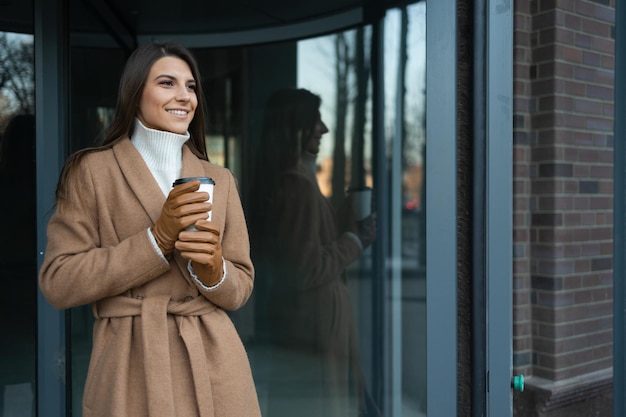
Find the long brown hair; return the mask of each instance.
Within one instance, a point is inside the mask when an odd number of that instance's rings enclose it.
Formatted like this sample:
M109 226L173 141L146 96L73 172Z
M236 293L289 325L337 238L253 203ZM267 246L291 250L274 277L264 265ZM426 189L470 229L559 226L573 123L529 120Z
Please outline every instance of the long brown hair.
M265 172L270 166L279 176L287 170L296 166L300 158L304 145L309 138L317 123L321 101L319 96L304 88L285 88L275 91L269 98L267 103L263 122L259 158L259 167Z
M65 163L60 176L56 192L57 201L64 197L66 185L71 172L85 154L112 148L117 143L133 134L134 124L145 83L150 70L156 61L164 57L176 57L187 63L196 82L196 93L198 101L194 117L189 126L190 137L188 144L193 153L201 159L208 160L205 139L205 128L204 124L205 112L205 102L200 75L197 63L191 52L185 47L178 43L170 41L145 44L139 47L128 58L121 76L114 119L103 141L98 146L82 149L71 155Z

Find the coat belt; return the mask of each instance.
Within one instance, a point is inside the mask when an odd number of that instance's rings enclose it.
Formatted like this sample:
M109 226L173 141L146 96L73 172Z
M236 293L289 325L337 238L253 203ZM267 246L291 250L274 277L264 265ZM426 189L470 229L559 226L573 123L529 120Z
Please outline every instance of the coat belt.
M199 320L193 317L210 313L217 307L200 296L186 302L171 301L170 296L162 296L151 296L141 299L122 296L111 297L97 302L93 309L96 319L135 316L142 316L142 330L144 370L146 379L148 411L150 416L171 416L176 415L174 404L170 356L169 351L167 314L175 315L179 333L188 352L194 386L200 417L213 416L213 402L209 369L200 330Z

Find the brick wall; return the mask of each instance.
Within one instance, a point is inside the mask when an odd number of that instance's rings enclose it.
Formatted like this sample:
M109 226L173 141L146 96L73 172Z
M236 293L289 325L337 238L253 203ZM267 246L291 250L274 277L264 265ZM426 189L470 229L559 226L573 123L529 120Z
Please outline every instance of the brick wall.
M514 296L514 371L541 380L544 388L552 382L572 381L577 377L612 368L612 179L614 31L615 0L535 0L515 2L514 55L514 261L513 269ZM572 389L583 389L572 382Z

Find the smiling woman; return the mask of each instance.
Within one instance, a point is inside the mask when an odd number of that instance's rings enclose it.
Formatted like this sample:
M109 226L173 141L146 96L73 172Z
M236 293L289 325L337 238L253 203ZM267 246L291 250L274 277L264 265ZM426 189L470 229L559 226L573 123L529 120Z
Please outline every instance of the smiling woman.
M197 66L192 54L179 44L169 42L143 45L131 55L122 74L115 118L102 146L82 150L71 156L63 169L58 185L56 210L48 225L48 243L39 275L40 288L50 304L59 309L92 304L95 317L93 343L83 398L83 416L106 416L191 415L205 417L221 415L260 416L259 404L246 352L234 326L224 310L236 310L245 304L252 291L254 270L250 259L248 235L238 191L231 171L208 162L204 140L204 110ZM195 180L171 187L179 177L210 177L215 181L211 203L207 192L199 192L200 181ZM196 231L184 230L194 224Z

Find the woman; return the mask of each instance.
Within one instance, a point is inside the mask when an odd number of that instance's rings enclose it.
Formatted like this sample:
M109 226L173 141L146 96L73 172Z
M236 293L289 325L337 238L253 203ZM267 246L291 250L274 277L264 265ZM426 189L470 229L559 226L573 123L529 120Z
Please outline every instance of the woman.
M95 317L93 346L83 400L83 416L202 416L260 416L259 406L247 356L236 330L225 311L238 309L247 301L252 291L254 271L249 255L248 233L235 180L228 170L209 163L204 142L204 103L197 64L188 50L173 42L145 44L131 55L122 74L115 118L102 146L80 151L69 158L62 172L57 189L57 206L48 226L48 245L39 277L40 288L50 303L60 310L91 303ZM172 188L172 184L178 177L211 177L215 182L212 204L206 202L209 194L198 191L200 181L194 180ZM189 225L195 225L197 231L184 231ZM209 209L212 213L211 221L207 221Z
M375 239L375 215L359 223L347 216L349 204L340 216L319 189L316 174L316 161L322 137L328 130L320 116L320 97L304 89L282 89L272 95L267 104L255 179L260 182L252 188L249 213L254 260L263 281L271 282L267 291L268 321L276 359L273 364L275 371L286 370L282 377L276 376L270 390L270 411L272 416L308 416L345 417L365 415L365 392L363 388L351 301L345 275L346 268L360 257L363 249Z

